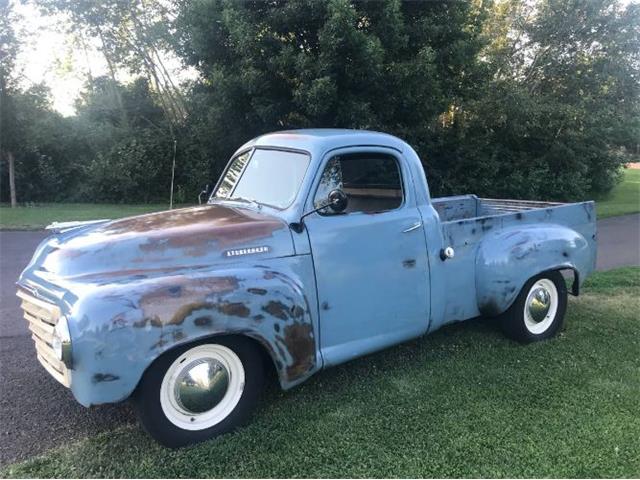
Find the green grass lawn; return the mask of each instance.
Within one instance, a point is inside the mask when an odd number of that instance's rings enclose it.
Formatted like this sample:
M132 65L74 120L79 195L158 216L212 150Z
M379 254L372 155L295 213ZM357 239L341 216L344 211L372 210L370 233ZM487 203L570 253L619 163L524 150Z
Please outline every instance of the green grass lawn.
M623 182L616 186L609 195L601 200L596 201L597 218L602 218L632 213L640 212L640 170L626 169L624 172L624 178Z
M0 476L33 477L461 477L640 477L640 268L627 268L594 274L578 299L571 298L565 330L551 341L524 346L505 339L492 321L473 321L450 326L434 334L321 373L287 394L271 386L251 423L239 431L188 449L168 450L157 445L136 426L124 427L51 451L45 455L0 471Z
M12 209L6 204L0 205L0 229L41 229L55 221L91 220L108 218L112 219L164 210L168 209L168 204L140 204L136 205L116 204L77 204L71 203L63 204L45 203L30 207L22 206Z

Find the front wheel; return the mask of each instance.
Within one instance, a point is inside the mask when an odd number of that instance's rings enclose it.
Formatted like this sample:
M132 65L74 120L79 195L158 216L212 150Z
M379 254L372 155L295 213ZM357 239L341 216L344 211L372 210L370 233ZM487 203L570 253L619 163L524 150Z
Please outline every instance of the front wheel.
M524 286L514 303L502 316L501 321L503 330L506 335L520 342L527 343L547 339L555 335L562 326L566 310L568 293L565 280L559 271L549 271L531 278Z
M250 341L240 338L227 338L197 345L182 347L167 353L154 362L144 375L134 397L134 402L140 421L149 434L162 444L173 448L203 441L234 429L248 417L258 399L263 381L263 367L260 353Z

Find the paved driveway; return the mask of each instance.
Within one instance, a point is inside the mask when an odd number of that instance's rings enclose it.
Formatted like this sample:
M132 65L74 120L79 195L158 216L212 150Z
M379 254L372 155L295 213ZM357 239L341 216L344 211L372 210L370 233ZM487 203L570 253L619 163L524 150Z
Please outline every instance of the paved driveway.
M68 390L62 387L46 373L36 360L33 344L27 332L26 322L22 319L14 283L20 272L28 262L36 246L45 236L44 232L16 232L0 231L0 465L28 457L60 444L112 429L118 425L136 422L128 404L95 407L87 409L77 404ZM599 255L597 266L600 270L626 265L640 265L640 215L628 215L598 221Z
M101 406L87 409L77 403L70 392L55 381L40 365L35 356L35 349L19 309L19 302L15 294L15 282L21 270L25 267L38 243L45 237L44 232L14 232L0 231L0 465L26 458L60 444L111 429L118 425L135 422L135 418L128 404Z
M640 265L640 214L633 214L599 220L597 225L598 231L598 243L599 247L597 263L597 270L606 270L619 267L632 265L636 266Z

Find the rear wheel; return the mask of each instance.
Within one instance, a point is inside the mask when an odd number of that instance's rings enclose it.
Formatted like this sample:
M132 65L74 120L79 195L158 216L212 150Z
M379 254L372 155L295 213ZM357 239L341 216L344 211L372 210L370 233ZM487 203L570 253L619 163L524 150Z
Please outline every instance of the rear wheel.
M527 343L546 339L555 335L560 329L563 323L567 305L567 290L565 281L560 272L556 271L549 271L532 278L524 286L513 305L503 314L501 319L502 327L506 335L520 342Z
M243 338L215 339L215 343L205 343L183 347L169 352L154 362L144 375L134 397L134 401L140 421L149 434L162 444L169 447L177 447L206 440L234 429L248 417L256 402L263 383L263 366L260 353L253 343Z

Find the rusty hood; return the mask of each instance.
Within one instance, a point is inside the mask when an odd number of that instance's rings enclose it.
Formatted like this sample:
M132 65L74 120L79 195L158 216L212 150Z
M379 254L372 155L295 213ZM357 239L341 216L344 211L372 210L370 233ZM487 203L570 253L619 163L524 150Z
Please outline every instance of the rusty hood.
M290 230L285 222L277 217L249 209L225 206L217 204L173 210L78 226L58 233L44 242L37 250L31 263L22 276L30 271L43 279L81 277L116 277L121 274L127 278L136 273L143 275L147 272L202 267L241 261L255 261L260 259L294 255L294 250Z

